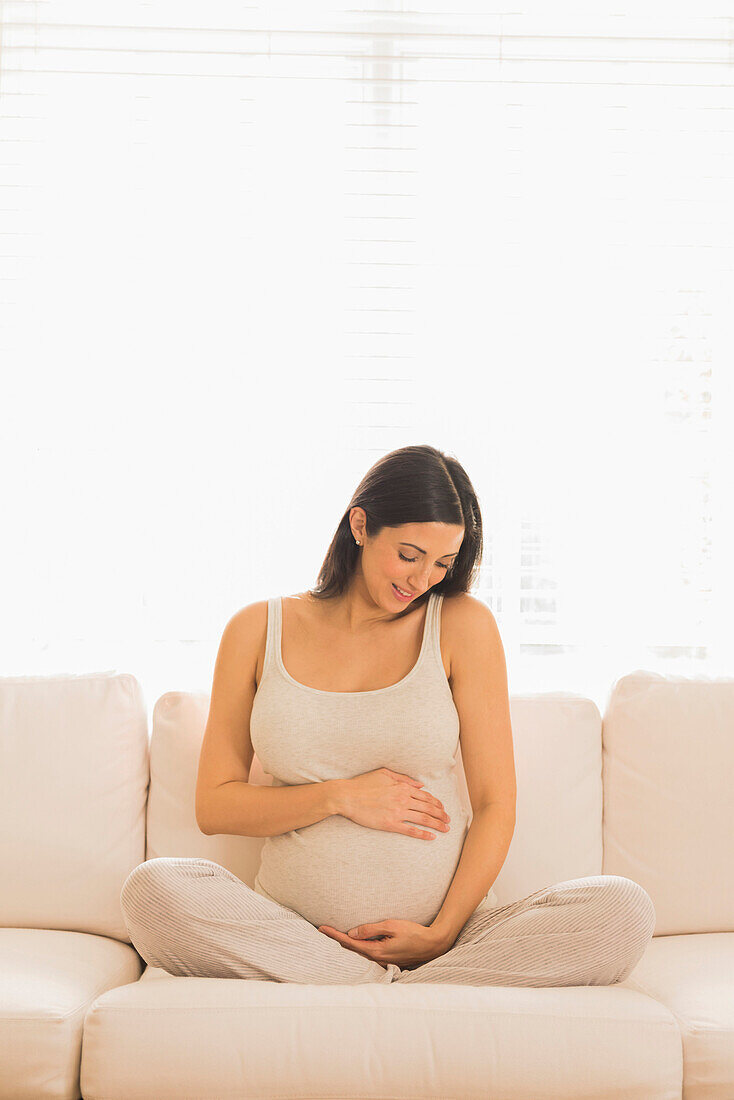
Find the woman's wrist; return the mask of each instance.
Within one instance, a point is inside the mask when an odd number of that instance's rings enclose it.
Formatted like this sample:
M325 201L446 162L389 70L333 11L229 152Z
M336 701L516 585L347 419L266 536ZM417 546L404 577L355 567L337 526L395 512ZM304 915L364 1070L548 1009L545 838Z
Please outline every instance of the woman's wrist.
M449 949L454 943L458 933L444 925L435 923L428 926L434 937L437 946L441 949L442 953Z
M346 785L350 781L347 779L337 779L324 782L328 792L328 804L331 815L341 815L346 816Z

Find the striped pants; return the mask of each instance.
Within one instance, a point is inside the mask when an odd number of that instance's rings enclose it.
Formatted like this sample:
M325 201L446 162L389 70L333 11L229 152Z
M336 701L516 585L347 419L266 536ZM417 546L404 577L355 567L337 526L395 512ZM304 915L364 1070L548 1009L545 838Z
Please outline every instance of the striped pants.
M638 963L653 935L657 915L649 894L633 880L615 875L590 876L559 882L503 907L474 910L450 948L439 957L405 970L393 963L384 966L348 948L323 933L295 911L263 897L219 864L202 858L159 857L140 864L127 876L120 898L126 924L134 947L146 962L173 975L234 978L307 984L426 983L544 987L548 986L607 985L624 980Z

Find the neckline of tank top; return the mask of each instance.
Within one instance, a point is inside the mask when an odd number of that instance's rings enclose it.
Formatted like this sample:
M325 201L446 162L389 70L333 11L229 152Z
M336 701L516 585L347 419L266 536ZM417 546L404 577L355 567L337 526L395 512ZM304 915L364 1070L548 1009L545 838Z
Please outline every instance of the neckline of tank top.
M416 662L406 676L396 683L382 688L363 691L338 692L319 689L303 684L292 677L285 667L282 656L283 597L277 597L275 601L279 611L279 620L275 625L272 634L276 666L288 682L303 690L317 695L346 698L381 695L401 687L412 678L422 665L429 646L429 619L433 628L438 612L438 606L434 607L434 617L430 620L432 605L438 605L443 598L443 594L431 592L428 597L420 651Z

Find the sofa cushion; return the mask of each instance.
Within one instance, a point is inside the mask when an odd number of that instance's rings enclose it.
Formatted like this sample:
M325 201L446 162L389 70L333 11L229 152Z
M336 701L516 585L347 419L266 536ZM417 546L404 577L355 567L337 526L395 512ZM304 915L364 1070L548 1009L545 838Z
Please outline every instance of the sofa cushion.
M645 888L654 902L657 918L655 935L734 931L734 877L732 873L734 846L734 739L732 735L734 708L734 679L698 677L694 679L639 670L619 678L611 689L603 720L604 844L603 873L629 877Z
M554 883L602 873L601 714L591 699L568 692L545 692L511 696L510 703L517 782L517 802L516 825L509 851L494 887L500 905L506 905Z
M686 935L656 936L630 976L618 986L642 992L658 1001L671 1011L677 1020L682 1036L684 1071L683 1094L687 1100L728 1100L734 1095L734 933L705 933Z
M209 707L209 693L172 691L160 697L153 707L150 753L150 787L148 800L146 860L164 856L201 857L217 862L252 887L258 868L264 838L232 835L206 835L199 829L195 815L195 793L198 763ZM270 784L271 780L254 761L250 781Z
M141 971L140 958L130 945L108 937L71 931L15 928L0 928L0 1099L9 1100L38 1100L80 1097L79 1078L84 1018L89 1007L101 993L113 987L137 981Z
M86 1018L81 1080L85 1100L133 1100L150 1097L154 1081L156 1100L187 1097L332 1098L364 1097L439 1098L526 1100L605 1100L670 1100L681 1095L681 1037L673 1013L644 995L615 987L530 988L441 985L387 985L327 986L209 978L169 976L111 990L98 998Z
M92 674L0 678L0 883L0 926L86 932L130 942L119 901L121 888L129 872L145 858L145 815L148 778L148 722L141 686L131 674L101 671Z

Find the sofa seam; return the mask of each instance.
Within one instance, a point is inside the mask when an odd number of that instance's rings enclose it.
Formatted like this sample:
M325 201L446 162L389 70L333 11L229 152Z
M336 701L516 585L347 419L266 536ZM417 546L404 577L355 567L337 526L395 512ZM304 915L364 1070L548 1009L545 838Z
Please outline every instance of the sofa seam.
M306 1005L294 1006L290 1004L276 1005L202 1006L200 1010L195 1006L183 1009L188 1015L200 1011L208 1014L217 1013L247 1011L255 1009L259 1012L265 1010L294 1012L303 1009L312 1010L322 1008L344 1010L351 1007L360 1011L373 1009L382 1012L386 1010L418 1012L423 1014L447 1010L438 1005L434 1008L415 1005L359 1005L347 1006L338 1003L327 1005ZM181 1011L174 1006L113 1006L110 1011L138 1016L143 1013L159 1014L163 1011ZM486 1008L456 1007L453 1011L457 1012L508 1018L506 1009L493 1011ZM558 1013L550 1011L546 1014L521 1011L510 1018L517 1019L558 1019ZM571 1021L586 1020L590 1019L589 1012L579 1015L564 1015L561 1019ZM646 1023L670 1030L671 1025L669 1020L653 1020ZM618 1022L642 1023L632 1017L620 1018ZM660 1002L650 998L664 1009L668 1007ZM677 1017L672 1013L673 1016L677 1023ZM606 1019L600 1015L599 1020Z
M50 1023L60 1023L69 1020L79 1011L79 1005L62 1014L43 1017L30 1015L14 1016L2 1015L2 1021L16 1023L30 1023L37 1025L43 1019ZM87 1003L86 1013L99 995L114 988L121 988L127 984L133 984L141 979L135 979L131 982L118 983L118 979L124 975L126 967L122 967L115 973L112 984L108 986L102 985L98 986Z
M130 982L119 983L118 979L124 975L127 969L127 965L123 965L114 975L112 984L109 985L101 984L92 995L87 1004L84 1018L86 1019L86 1015L90 1010L95 1000L104 993L114 988L121 988L125 985L130 984L134 984L141 979L134 979ZM74 1010L72 1009L62 1017L56 1019L63 1020L68 1019L74 1015Z

